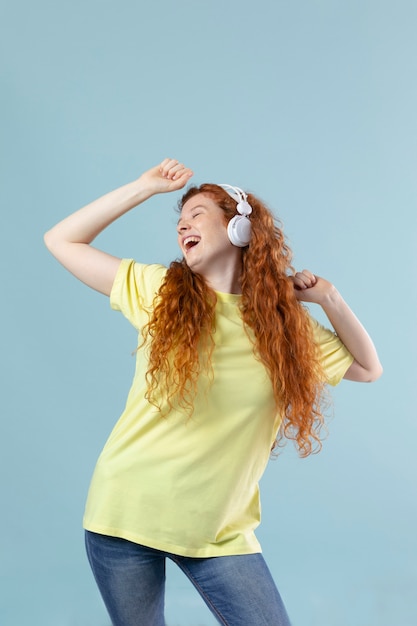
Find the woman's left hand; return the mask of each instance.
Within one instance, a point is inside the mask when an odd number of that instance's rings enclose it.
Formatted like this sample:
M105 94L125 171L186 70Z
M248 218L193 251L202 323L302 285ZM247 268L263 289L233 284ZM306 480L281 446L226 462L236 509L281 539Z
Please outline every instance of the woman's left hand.
M295 294L298 300L318 304L323 304L325 300L329 298L335 289L331 282L313 274L308 270L305 269L301 272L297 272L292 278L294 285Z

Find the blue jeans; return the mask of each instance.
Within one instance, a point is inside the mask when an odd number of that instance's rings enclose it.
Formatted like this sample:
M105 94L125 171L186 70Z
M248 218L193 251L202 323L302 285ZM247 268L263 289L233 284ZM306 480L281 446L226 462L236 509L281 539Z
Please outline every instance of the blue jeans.
M190 580L220 624L228 626L290 626L290 622L278 591L261 554L255 554L206 558L193 558L180 556L146 547L126 540L86 531L86 545L88 557L98 586L114 626L165 626L164 612L165 564L166 557L176 563Z

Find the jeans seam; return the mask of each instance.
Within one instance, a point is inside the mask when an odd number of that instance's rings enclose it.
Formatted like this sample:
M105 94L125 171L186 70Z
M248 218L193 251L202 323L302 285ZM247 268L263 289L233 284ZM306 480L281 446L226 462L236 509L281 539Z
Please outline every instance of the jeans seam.
M184 573L187 577L192 583L206 603L212 610L214 614L215 614L224 626L229 626L229 623L225 619L218 609L210 599L198 582L195 579L187 567L181 560L177 560L174 555L170 554L169 557Z

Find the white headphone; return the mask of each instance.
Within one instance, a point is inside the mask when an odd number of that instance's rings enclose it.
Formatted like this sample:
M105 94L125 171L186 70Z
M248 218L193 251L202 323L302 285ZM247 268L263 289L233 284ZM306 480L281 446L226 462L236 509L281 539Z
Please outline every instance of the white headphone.
M217 184L221 187L237 202L237 210L240 215L237 215L230 220L227 227L227 234L232 244L238 247L244 247L249 244L251 236L251 224L248 216L252 213L252 208L247 199L247 195L242 189L226 184Z

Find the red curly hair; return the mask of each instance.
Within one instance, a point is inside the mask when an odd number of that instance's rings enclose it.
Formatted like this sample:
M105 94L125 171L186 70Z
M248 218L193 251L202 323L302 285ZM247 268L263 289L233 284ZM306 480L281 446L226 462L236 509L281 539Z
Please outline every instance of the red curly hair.
M270 377L277 409L283 416L278 440L285 438L295 440L299 454L304 457L321 449L320 430L323 424L322 403L324 394L325 380L307 311L296 298L291 277L294 273L291 263L292 255L279 224L265 205L251 193L247 196L253 210L251 217L252 232L250 244L242 249L241 298L241 313L244 324L251 329L254 337L254 354L265 365ZM216 294L199 274L192 272L184 259L171 263L157 297L151 319L143 333L151 337L148 376L148 400L159 406L155 393L162 388L168 390L166 398L168 407L172 408L174 402L191 414L199 376L202 371L210 372L211 355L214 345L212 334L215 322ZM236 202L218 185L204 184L187 190L179 202L179 211L189 199L201 193L213 199L224 212L225 224L236 214ZM205 355L203 364L199 355Z

